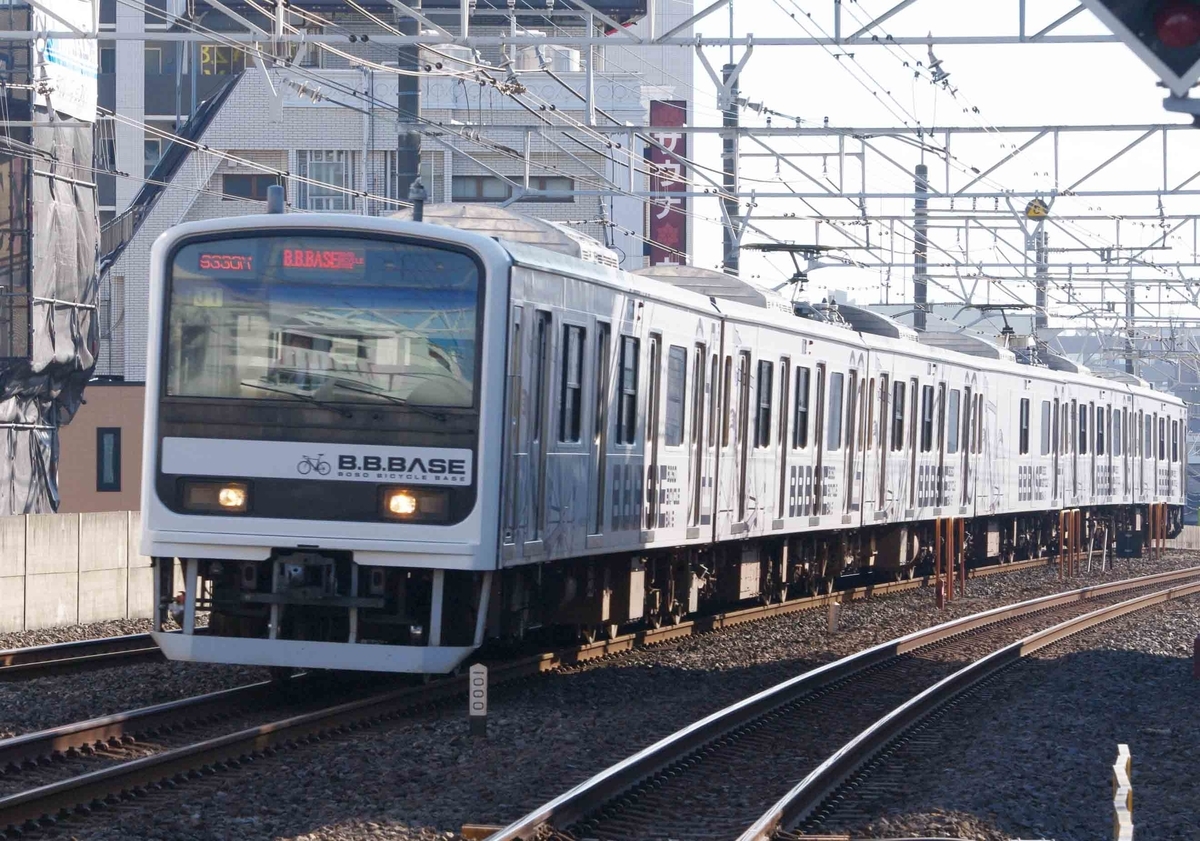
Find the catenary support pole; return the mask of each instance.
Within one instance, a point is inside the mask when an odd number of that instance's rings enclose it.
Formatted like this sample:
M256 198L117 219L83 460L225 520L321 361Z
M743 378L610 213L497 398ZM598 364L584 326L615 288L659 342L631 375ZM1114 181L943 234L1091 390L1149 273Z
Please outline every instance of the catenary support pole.
M914 293L913 300L914 304L913 323L915 330L926 331L928 306L927 296L928 276L927 264L928 256L928 167L924 164L917 164L915 172L915 189L917 196L914 202L914 220L913 224L914 238L914 266L913 275Z
M1040 338L1043 330L1048 326L1047 309L1047 290L1049 274L1049 264L1048 237L1044 222L1038 224L1035 241L1035 259L1036 273L1035 277L1036 297L1035 322L1035 337Z
M420 113L420 79L418 75L420 60L420 47L416 45L406 45L398 47L398 70L409 72L397 74L397 152L395 197L407 197L412 183L419 177L420 165L421 137L418 128ZM420 35L420 22L410 15L400 15L396 26L404 35ZM419 13L421 6L420 0L408 4Z
M725 273L738 276L740 259L739 238L735 229L740 212L739 204L736 198L726 198L722 200L724 210L724 230L723 266ZM727 194L734 196L738 195L738 137L736 132L729 132L723 138L722 155L723 185ZM722 126L728 128L737 128L739 124L739 113L737 101L739 89L736 77L729 88L729 92L722 111ZM727 85L739 68L730 62L722 67L722 79Z

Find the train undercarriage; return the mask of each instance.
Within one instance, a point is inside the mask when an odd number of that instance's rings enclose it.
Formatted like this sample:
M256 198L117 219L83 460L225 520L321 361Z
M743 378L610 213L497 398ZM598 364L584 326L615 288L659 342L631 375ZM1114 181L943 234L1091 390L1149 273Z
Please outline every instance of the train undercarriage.
M1074 546L1115 557L1139 557L1152 536L1175 537L1182 529L1182 510L1177 506L1110 506L1083 509L1071 517L1058 512L918 523L740 541L649 554L625 554L523 566L490 573L357 566L347 553L284 552L267 561L155 560L158 593L156 629L165 629L169 617L187 631L207 617L206 646L228 638L286 644L268 649L258 645L256 659L268 650L312 651L326 644L355 643L356 652L378 651L380 645L411 655L393 661L390 669L368 658L344 661L345 668L415 671L452 666L486 641L520 641L531 635L559 640L568 635L588 641L617 635L633 628L678 623L693 615L830 592L843 581L863 583L904 579L933 572L940 530L953 528L967 567L1057 556L1073 529ZM284 655L280 663L304 666L304 661Z

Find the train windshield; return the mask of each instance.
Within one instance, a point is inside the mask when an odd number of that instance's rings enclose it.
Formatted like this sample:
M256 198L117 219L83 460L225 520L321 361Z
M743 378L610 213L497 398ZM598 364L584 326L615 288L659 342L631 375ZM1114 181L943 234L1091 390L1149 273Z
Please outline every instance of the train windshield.
M475 399L477 321L481 283L477 262L462 252L399 241L307 234L233 238L186 245L176 252L171 268L167 305L166 394L170 396L470 407Z

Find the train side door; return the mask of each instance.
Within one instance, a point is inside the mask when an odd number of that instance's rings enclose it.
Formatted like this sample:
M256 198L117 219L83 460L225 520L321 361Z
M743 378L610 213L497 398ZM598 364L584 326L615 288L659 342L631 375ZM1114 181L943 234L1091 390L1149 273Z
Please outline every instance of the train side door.
M946 504L945 493L945 461L947 441L946 429L947 425L947 413L948 409L947 386L945 382L940 382L938 386L937 395L937 458L936 507L941 507Z
M974 404L974 389L970 386L966 386L963 392L961 419L958 425L961 430L958 445L961 449L960 470L961 491L960 496L960 507L967 507L971 501L971 495L970 490L973 472L970 456L972 452L973 440L972 431ZM956 411L954 420L958 420Z
M917 438L918 426L922 425L918 414L919 392L919 382L918 378L911 378L910 383L910 390L911 396L910 400L909 447L910 454L909 497L909 507L911 511L917 508L917 469L918 455Z
M746 521L747 481L748 465L750 445L750 431L751 353L743 350L739 353L738 370L737 395L738 406L737 415L737 455L738 461L736 490L737 496L737 514L735 522L742 523Z
M1060 448L1060 419L1059 415L1060 409L1060 398L1055 397L1052 403L1051 426L1051 446L1052 454L1051 477L1051 487L1052 505L1058 505L1060 489L1060 480L1059 476L1060 464L1059 458Z
M813 505L812 516L817 517L823 515L824 490L823 462L825 446L826 404L826 377L827 367L825 363L816 364L817 376L815 426L813 434L816 448L812 492Z
M891 408L890 375L882 372L879 379L879 398L878 431L876 440L877 462L876 467L878 479L876 494L876 511L885 511L887 507L887 472L891 426Z
M843 515L848 514L854 509L855 491L856 442L859 396L859 372L852 368L849 372L844 400L845 412L844 453L843 458L844 492Z
M592 493L588 534L593 535L603 534L605 525L607 461L609 438L609 406L612 398L611 379L611 329L609 324L597 321L595 328L593 370L595 376L593 394L594 400L593 431L591 467L591 481Z
M704 482L704 476L706 420L706 396L709 386L707 378L708 361L706 344L696 342L693 353L693 366L691 409L690 451L690 487L692 495L689 504L688 526L696 529L700 524Z
M508 391L507 420L505 432L505 471L504 486L503 543L509 545L515 542L518 526L517 513L519 506L518 498L523 460L520 439L520 422L522 410L522 366L523 356L522 335L522 307L514 306L512 313L508 367Z

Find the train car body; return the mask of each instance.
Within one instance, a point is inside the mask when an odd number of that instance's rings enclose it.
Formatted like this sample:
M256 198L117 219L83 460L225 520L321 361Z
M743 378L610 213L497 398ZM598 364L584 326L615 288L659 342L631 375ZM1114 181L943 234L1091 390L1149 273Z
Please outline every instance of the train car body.
M187 224L168 231L153 247L143 490L143 552L155 559L155 638L172 659L293 667L439 673L452 670L489 637L519 637L542 625L568 626L588 637L637 622L672 622L703 608L828 589L844 573L905 576L931 561L935 522L962 519L972 564L1056 553L1061 510L1081 509L1090 529L1127 554L1139 554L1150 504L1165 503L1175 530L1183 503L1184 404L1132 380L1104 380L1069 366L1026 365L991 343L952 334L918 335L878 315L845 308L846 323L797 317L787 302L723 276L681 267L632 274L572 256L439 224L317 214L246 217ZM185 633L163 633L172 612ZM210 617L207 633L195 633L197 613Z

